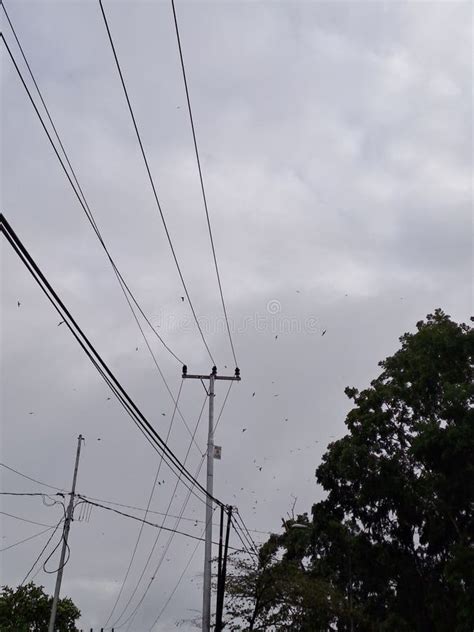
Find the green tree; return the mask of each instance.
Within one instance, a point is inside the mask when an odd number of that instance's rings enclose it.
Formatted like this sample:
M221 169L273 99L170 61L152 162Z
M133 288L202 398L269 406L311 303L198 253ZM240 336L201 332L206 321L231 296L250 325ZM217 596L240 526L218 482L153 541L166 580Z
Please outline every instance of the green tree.
M4 586L0 595L0 632L47 632L52 602L52 598L45 593L43 587L30 583L15 589ZM55 627L58 632L78 632L75 622L80 616L80 612L70 598L59 599Z
M301 608L284 625L257 629L289 629L308 632L332 629L351 632L472 632L474 626L474 330L465 324L457 324L439 309L418 324L416 333L402 335L400 350L381 363L382 372L365 391L347 387L346 393L355 405L346 418L348 434L329 446L315 475L327 493L326 499L313 506L310 526L304 539L299 528L297 548L289 534L273 536L266 545L275 553L267 565L261 563L245 576L248 582L230 580L230 604L237 616L241 603L244 623L239 629L251 629L249 615L253 608L263 617L274 608L281 613L285 597ZM284 580L286 558L296 561L297 574L290 577L297 591L272 579L272 573L281 573ZM265 609L258 609L258 586L267 586Z

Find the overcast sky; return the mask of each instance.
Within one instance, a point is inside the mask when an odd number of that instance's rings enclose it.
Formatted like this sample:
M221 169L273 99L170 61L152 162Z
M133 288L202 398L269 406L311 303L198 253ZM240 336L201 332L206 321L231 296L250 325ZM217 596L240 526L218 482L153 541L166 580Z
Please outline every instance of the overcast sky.
M344 434L348 401L342 390L348 385L364 388L378 373L377 362L398 349L398 337L438 306L462 322L472 314L472 4L468 2L176 2L214 235L242 380L232 390L215 438L222 447L222 461L215 461L215 495L238 507L250 529L278 531L296 496L296 512L308 511L324 494L313 476L328 443ZM209 373L211 366L191 316L153 200L97 2L8 1L6 5L105 240L122 273L163 338L193 372ZM2 462L48 484L70 488L78 433L85 435L77 491L94 497L140 507L146 506L158 462L157 456L119 406L59 318L7 244L2 241ZM173 406L104 254L58 164L9 59L2 46L2 211L94 344L161 435L167 434ZM193 150L170 2L105 0L104 4L166 219L191 296L221 374L235 367L225 333ZM70 533L71 558L65 569L62 594L71 596L83 613L79 627L99 629L107 620L127 568L140 524L96 508L87 522L75 520ZM129 630L148 632L188 561L196 541L176 535ZM165 632L200 612L203 548L201 544L174 595L153 630ZM46 534L2 553L1 583L19 584L48 538ZM44 507L40 497L3 497L3 511L48 525L57 523L61 509ZM157 532L147 526L114 617L120 614L134 589ZM187 381L179 405L190 428L196 423L205 395L199 382ZM150 342L173 393L178 393L182 368L151 335ZM2 516L2 548L43 529ZM165 513L175 480L164 464L151 508ZM192 496L179 528L200 537L203 504ZM122 621L127 618L153 575L169 536L162 531L150 565ZM178 416L171 431L170 445L183 460L189 445L189 434ZM48 491L2 468L4 491ZM1 28L23 72L25 68L6 22ZM202 457L192 445L186 465L194 472ZM187 490L181 485L170 511L178 515ZM54 576L40 572L35 580L52 592ZM204 451L207 423L204 414L196 441ZM220 411L228 385L217 384L216 408Z

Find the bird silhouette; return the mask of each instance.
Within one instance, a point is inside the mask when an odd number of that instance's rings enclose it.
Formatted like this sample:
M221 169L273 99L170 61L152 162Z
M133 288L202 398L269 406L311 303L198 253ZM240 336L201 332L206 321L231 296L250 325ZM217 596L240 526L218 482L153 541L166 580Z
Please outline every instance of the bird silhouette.
M60 321L57 325L58 327L63 324L64 324L65 321L64 320Z
M140 350L139 349L139 347L136 347L136 351Z
M242 433L246 431L247 429L248 428L243 428L242 431Z
M278 339L278 335L275 335L275 340Z
M321 335L324 336L327 330L325 330L327 329L323 330Z
M112 398L109 397L107 397L107 401L108 401Z
M32 415L34 414L34 412L30 412L27 414Z
M17 307L19 308L21 306L21 302L19 301L17 301Z
M162 412L162 414L161 412L162 416L166 416L166 413Z
M181 296L181 297L182 302L186 301L185 300L184 296Z
M257 393L253 392L252 397L255 397L255 394Z

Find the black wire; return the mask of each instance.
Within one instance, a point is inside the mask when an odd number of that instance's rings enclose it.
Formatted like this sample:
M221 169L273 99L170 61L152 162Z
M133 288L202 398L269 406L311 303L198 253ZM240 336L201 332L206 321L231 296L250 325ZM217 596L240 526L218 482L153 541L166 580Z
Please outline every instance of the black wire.
M94 507L98 507L117 514L121 516L129 518L139 522L143 522L142 518L138 516L134 516L125 512L97 503L87 500L86 502ZM201 538L192 534L172 529L163 525L159 525L145 520L145 524L152 527L172 532L176 534L191 538L192 539L203 541ZM234 547L231 547L233 550L242 552L241 550ZM79 497L79 494L75 494ZM217 544L215 541L213 544Z
M124 622L118 626L119 628L126 624L129 620L130 622L127 631L129 630L134 616L141 604L144 600L162 564L168 551L175 534L171 534L166 544L158 563L153 572L152 577L142 596L132 612ZM190 498L189 492L183 503L182 507L174 525L175 530L178 527ZM138 581L133 594L135 593L147 567L154 549L157 543L159 534L149 555L144 569ZM230 390L230 387L223 402L217 420L216 427L222 416ZM203 454L195 475L196 479L199 476L206 454ZM176 484L171 496L171 500L167 508L167 516L170 509L173 498L177 488ZM196 429L196 430L205 405L206 400L205 398ZM230 382L231 387L233 382ZM132 596L128 603L131 601Z
M239 520L245 531L248 540L249 540L251 547L254 551L254 552L258 554L258 550L256 545L242 517L238 511L236 513Z
M60 146L73 177L77 190L58 152L22 75L9 47L2 34L0 34L2 38L19 77L24 87L50 143L76 196L111 264L125 298L156 367L174 404L175 399L142 327L130 301L129 295L144 319L156 336L167 350L179 363L183 364L182 360L171 350L153 326L135 297L114 261L103 239L92 212L86 199L58 132L43 97L15 30L4 5L2 6L24 60ZM191 434L189 427L178 407L178 412L189 434ZM197 450L202 451L196 443Z
M25 522L39 526L48 527L54 527L54 525L49 525L42 523L34 521L18 516L2 511L0 511L0 514Z
M193 139L195 153L197 164L202 195L213 256L216 273L223 310L228 334L231 348L236 368L238 365L236 355L231 333L222 287L211 226L206 195L197 141L193 116L184 62L176 12L175 7L174 0L171 0L173 14L179 53L189 115Z
M163 461L163 456L161 456L149 497L145 513L132 553L129 564L116 599L108 618L104 625L105 628L108 624L116 608L121 596L131 569L141 538L145 522L148 515L150 505L153 497ZM184 380L182 379L176 401L176 405L171 419L167 435L165 441L168 442L174 420L176 409L184 382Z
M37 557L34 562L32 566L19 586L23 586L31 573L44 552L54 536L57 530L61 524L64 520L64 517L60 519L60 520L55 527L53 526L54 531L53 532Z
M10 549L15 547L21 544L31 540L42 535L55 528L56 527L52 526L44 530L33 535L16 542L16 543L10 545L1 549L0 548L0 552L3 552Z
M136 593L152 557L162 531L160 529L157 534L151 549L147 557L144 567L128 600L112 627L114 628L123 616ZM163 525L166 521L180 480L180 476L176 481L174 489L171 494L170 498L163 521ZM143 601L148 591L148 587L137 604L134 610L124 622L117 627L123 627L134 615ZM207 399L207 397L205 397L194 431L194 435L197 432ZM151 577L155 578L158 571L162 560L168 549L166 548L155 571ZM192 490L188 488L188 495L183 504L181 515L183 514ZM204 458L202 455L200 465L195 475L196 480L199 475ZM184 463L186 463L190 451L191 443L185 455ZM174 529L178 529L180 518L174 524ZM167 544L171 541L175 534L171 534Z
M48 487L57 491L63 492L67 491L66 490L50 485L38 480L31 477L18 471L11 467L5 464L0 462L0 466L5 468L24 478L43 486Z
M139 414L135 413L135 408L141 414L137 407L133 408L134 404L122 389L125 396L122 394L99 364L94 358L87 347L68 321L68 316L60 310L41 283L41 279L37 277L34 270L29 267L29 262L24 258L22 253L10 239L7 233L7 238L17 253L28 268L32 275L39 284L41 288L60 315L92 363L119 401L124 409L134 422L137 427L156 452L160 455L163 451L163 447L157 445L156 437L162 442L161 438L153 429L148 422L144 425ZM177 465L173 461L169 462L165 460L166 464L175 475L177 475L173 468L181 472L179 459ZM191 475L186 470L186 479L192 480ZM201 502L205 501L193 491L193 493ZM201 486L199 487L207 494L206 490ZM186 487L190 489L187 483L183 481ZM97 354L101 363L106 366L100 358ZM109 369L105 369L113 376ZM126 398L130 400L130 405ZM166 449L171 452L167 446ZM193 490L194 485L190 488Z
M77 187L77 189L58 151L28 88L14 57L2 33L0 35L8 52L17 73L51 145L74 192L109 260L119 282L121 288L131 308L126 291L129 294L142 316L156 336L171 355L181 364L184 362L173 352L153 326L135 297L114 261L103 239L94 217L85 197L56 128L53 122L28 62L12 24L6 11L4 4L2 3L3 8L26 65L34 83L51 124L72 174ZM157 363L156 358L154 358L155 364Z
M102 0L99 0L99 4L115 61L124 93L144 162L155 200L165 231L167 238L173 257L176 266L195 321L205 347L214 366L215 362L206 341L189 294L177 257L160 203L155 185L148 162L140 134L126 86L111 33L102 2Z
M163 345L178 362L183 364L182 360L171 350L153 326L135 297L114 261L103 239L68 156L32 71L15 30L4 5L2 6L24 60L47 115L72 174L77 190L58 152L42 118L8 45L2 34L0 34L2 38L19 77L24 87L50 143L72 188L111 264L125 298L143 338L155 365L174 404L175 399L150 345L128 296L130 296L135 305L151 329ZM191 431L179 407L178 412L189 434ZM202 451L195 441L196 448L202 453Z
M161 617L163 613L168 605L179 586L187 570L193 559L200 544L200 542L198 542L195 547L190 556L178 580L163 606L160 611L157 617L150 628L150 632L156 624ZM205 532L205 528L202 532L201 537Z
M123 388L74 319L19 239L4 216L0 213L0 221L2 232L4 232L9 242L25 264L48 298L60 315L81 346L98 370L120 402L150 443L167 455L170 462L168 466L172 469L171 464L202 492L220 506L222 502L210 495L202 485L193 477L163 440Z

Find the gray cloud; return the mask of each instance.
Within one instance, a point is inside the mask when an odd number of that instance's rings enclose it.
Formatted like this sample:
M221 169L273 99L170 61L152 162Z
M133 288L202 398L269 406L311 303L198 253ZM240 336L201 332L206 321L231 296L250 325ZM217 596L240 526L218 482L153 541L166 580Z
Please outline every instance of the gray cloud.
M347 384L362 387L377 374L377 362L397 349L398 337L438 305L462 321L472 312L472 129L471 4L460 2L187 3L177 5L216 244L243 380L234 387L216 437L224 456L216 465L216 495L238 506L250 528L276 530L296 494L298 511L307 511L322 494L313 474L329 441L342 435L349 403L342 391ZM120 268L165 339L194 370L209 370L209 361L196 334L146 178L96 3L12 3L8 7L108 245ZM77 434L87 436L78 485L83 494L145 507L157 464L156 456L110 395L6 244L2 249L2 461L51 484L69 487ZM2 57L2 209L106 360L160 432L166 434L173 406L129 312L105 257L58 166L5 53ZM163 2L109 3L106 8L170 230L192 295L220 369L234 369L225 336L195 165L169 4ZM64 576L64 594L71 595L83 611L82 627L102 626L116 595L140 525L95 508L89 523L74 522L71 537L72 556ZM195 544L176 537L131 630L147 631L184 567ZM156 629L165 632L200 609L200 549ZM2 583L19 583L41 546L41 538L3 553ZM3 511L53 524L60 514L37 500L3 499ZM181 410L192 427L204 400L200 384L184 384ZM180 368L153 338L151 343L174 393L179 388ZM34 533L36 527L4 517L2 542L10 543ZM125 594L128 598L155 536L147 527ZM173 477L165 467L152 507L161 512L167 508ZM169 444L183 459L190 436L177 418ZM30 491L35 485L3 470L3 489ZM203 519L203 505L193 498L185 515ZM42 573L36 579L52 590L53 577ZM186 489L181 489L171 511L176 516ZM196 468L201 456L192 448L189 469ZM198 536L202 526L189 522L183 527ZM205 445L205 419L198 432L198 444ZM281 305L274 315L267 310L272 299ZM219 385L217 407L226 393ZM161 533L157 551L168 538Z

